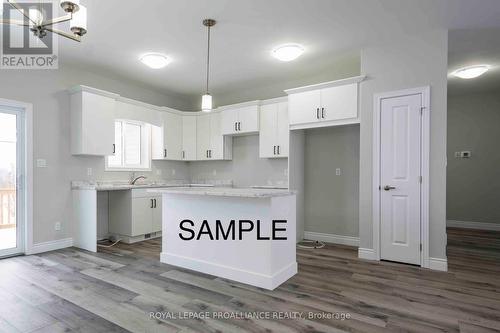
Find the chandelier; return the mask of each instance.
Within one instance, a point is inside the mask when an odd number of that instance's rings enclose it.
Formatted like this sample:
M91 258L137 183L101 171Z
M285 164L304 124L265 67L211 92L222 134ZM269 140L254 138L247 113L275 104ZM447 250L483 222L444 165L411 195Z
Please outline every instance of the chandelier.
M35 36L41 39L47 35L47 32L51 32L78 42L80 42L82 37L87 31L87 8L80 4L80 0L60 0L60 6L67 14L62 16L48 19L48 18L43 17L43 12L41 7L37 8L25 8L16 1L14 0L7 0L6 2L23 15L27 20L6 19L0 18L0 23L9 25L26 26L32 31ZM60 30L53 27L54 24L62 23L69 21L70 23L70 32Z

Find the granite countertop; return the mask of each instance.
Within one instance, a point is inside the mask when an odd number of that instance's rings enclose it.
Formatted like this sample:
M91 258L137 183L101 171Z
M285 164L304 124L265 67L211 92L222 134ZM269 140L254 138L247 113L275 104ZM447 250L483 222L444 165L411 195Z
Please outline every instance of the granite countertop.
M164 188L150 189L148 192L171 194L200 195L230 197L244 197L261 198L294 195L295 191L284 189L240 188L216 187L179 187L175 188Z
M120 190L157 188L182 187L186 187L188 188L193 186L200 187L212 187L215 185L209 184L190 184L186 182L182 181L159 181L147 183L139 183L132 186L129 182L117 181L114 182L110 181L73 181L71 184L71 188L74 190L86 190L107 191Z

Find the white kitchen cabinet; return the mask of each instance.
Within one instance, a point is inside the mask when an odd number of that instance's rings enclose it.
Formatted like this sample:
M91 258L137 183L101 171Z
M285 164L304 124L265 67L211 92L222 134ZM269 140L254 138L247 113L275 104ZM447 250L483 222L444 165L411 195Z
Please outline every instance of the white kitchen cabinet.
M300 129L351 124L359 123L358 106L358 84L366 77L362 76L361 76L304 87L286 90L288 95L289 107L289 120L291 129Z
M289 145L289 129L288 110L286 101L280 103L276 103L264 105L261 106L260 115L259 150L259 156L262 158L284 158L288 157Z
M162 195L158 195L151 198L154 199L154 203L152 211L152 232L158 232L162 231Z
M74 155L85 155L106 156L114 154L114 116L116 99L117 95L91 88L82 86L78 86L70 90L71 144L71 153Z
M202 115L197 117L197 160L209 160L210 140L210 114Z
M323 89L321 91L321 110L320 115L322 121L352 119L358 117L358 89L357 84L346 85Z
M220 112L213 112L215 113L197 116L197 160L217 160L232 159L232 137L224 137L221 132L221 120L222 116Z
M152 156L153 160L182 160L182 143L183 135L182 137L183 123L182 116L174 113L166 112L162 112L162 118L163 124L161 127L157 126L152 126Z
M319 114L320 110L321 100L321 90L313 90L289 95L289 111L290 124L301 124L315 122L320 120Z
M197 116L182 116L182 160L189 161L195 161L197 156Z
M222 118L221 122L222 126L222 135L238 135L258 133L259 129L259 107L256 103L255 105L240 106L230 107L225 107L222 113Z
M131 233L127 236L137 236L147 234L152 232L152 223L154 202L152 198L144 197L139 198L132 198L131 203Z
M109 233L117 237L121 238L126 242L148 238L144 235L149 235L160 232L162 228L161 217L161 196L155 195L147 192L147 189L134 189L130 190L109 191Z

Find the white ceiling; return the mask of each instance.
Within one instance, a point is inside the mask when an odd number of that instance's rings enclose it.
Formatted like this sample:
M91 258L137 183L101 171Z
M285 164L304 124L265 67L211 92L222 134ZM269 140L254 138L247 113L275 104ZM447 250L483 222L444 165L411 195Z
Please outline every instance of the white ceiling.
M60 42L60 56L61 66L72 64L137 82L161 91L182 94L187 98L200 95L204 88L206 45L206 31L201 23L204 18L215 18L219 23L213 28L212 67L211 90L213 94L233 94L238 89L258 85L271 85L296 79L306 75L314 75L322 72L336 59L372 43L379 43L387 41L400 32L411 33L423 28L445 28L454 29L500 27L500 0L260 0L150 0L146 1L100 0L81 0L88 8L88 32L80 45L66 39ZM287 42L303 43L306 53L296 61L288 63L280 62L270 56L270 50L275 46ZM173 59L172 63L163 69L153 70L146 67L137 60L140 55L148 51L165 53Z

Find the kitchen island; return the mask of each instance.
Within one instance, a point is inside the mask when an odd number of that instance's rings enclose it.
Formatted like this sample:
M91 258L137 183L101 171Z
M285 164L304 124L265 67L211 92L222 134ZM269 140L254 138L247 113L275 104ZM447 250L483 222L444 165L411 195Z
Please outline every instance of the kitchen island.
M162 194L162 228L163 232L161 262L271 290L275 288L297 273L296 252L296 200L295 193L288 190L265 189L215 188L176 188L152 189L148 191Z

